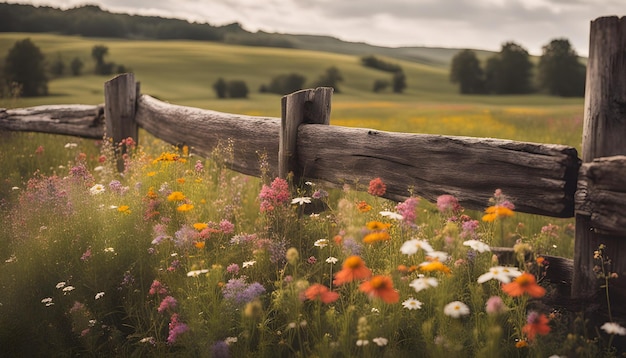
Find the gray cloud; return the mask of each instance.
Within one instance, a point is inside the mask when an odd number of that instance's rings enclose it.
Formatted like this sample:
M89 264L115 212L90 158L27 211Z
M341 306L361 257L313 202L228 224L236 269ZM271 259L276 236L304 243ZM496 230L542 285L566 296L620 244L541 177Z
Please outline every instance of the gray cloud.
M568 38L578 53L587 55L589 25L590 21L601 16L614 15L626 15L623 0L385 0L316 0L209 0L91 0L106 9L114 11L183 18L199 22L206 22L216 25L238 22L251 31L261 30L271 32L328 35L351 41L357 41L386 46L412 46L454 47L496 50L506 41L514 41L526 48L533 54L540 54L542 46L555 38ZM83 4L85 0L17 0L23 3L44 4L66 8Z

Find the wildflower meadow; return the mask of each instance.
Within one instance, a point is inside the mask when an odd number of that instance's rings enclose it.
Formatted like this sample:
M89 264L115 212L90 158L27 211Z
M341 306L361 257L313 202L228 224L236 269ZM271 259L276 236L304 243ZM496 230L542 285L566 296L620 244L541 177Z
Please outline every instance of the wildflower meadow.
M209 158L194 156L193 148L162 145L139 146L130 138L119 143L82 141L80 145L50 142L37 147L38 152L61 151L71 159L21 179L5 176L1 200L0 345L5 356L278 357L610 357L622 354L614 343L626 334L623 324L612 318L590 325L583 312L572 312L550 299L557 291L545 275L550 268L549 255L571 255L573 231L571 222L518 214L506 188L497 189L483 212L465 210L454 196L444 193L433 203L412 195L400 203L381 198L386 189L382 175L366 183L346 183L342 189L328 188L316 182L294 182L291 178L249 177L231 171L222 161L234 152L226 143ZM512 248L512 259L505 259L495 247ZM596 255L602 269L607 249L600 247ZM611 273L599 270L599 278L609 286ZM117 171L117 158L124 160L124 171Z

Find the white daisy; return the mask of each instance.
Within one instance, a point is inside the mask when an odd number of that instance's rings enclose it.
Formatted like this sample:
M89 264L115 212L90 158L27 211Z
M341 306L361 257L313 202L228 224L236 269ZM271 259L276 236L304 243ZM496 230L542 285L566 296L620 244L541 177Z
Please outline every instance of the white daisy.
M462 302L458 301L454 301L449 303L444 307L444 314L445 314L453 318L458 318L462 316L469 315L470 311L468 306Z
M389 211L382 211L378 213L383 217L387 217L394 220L403 220L404 218L403 216L395 212Z
M421 249L427 252L431 252L434 251L428 242L424 240L415 239L411 239L403 243L403 244L400 250L403 254L410 255L417 253L419 249Z
M412 297L410 297L402 303L403 307L407 309L412 310L421 309L422 303L421 301L417 300Z
M427 289L431 287L435 287L439 284L438 283L437 279L432 277L420 277L410 282L409 286L414 288L416 292L419 292L423 290Z
M328 257L325 261L330 264L336 264L338 261L338 259L334 257L330 256L332 257Z
M326 247L329 243L330 242L326 239L320 239L315 241L314 246L321 248L322 248Z
M256 262L257 261L253 260L251 261L247 261L243 262L242 267L245 268L253 266Z
M626 335L626 328L623 327L616 323L612 322L605 322L600 328L609 334L614 335L619 335L623 336Z
M496 266L490 268L489 272L481 275L477 280L478 283L483 283L491 279L495 279L503 283L507 283L511 282L511 279L519 276L522 274L517 268L513 267Z
M306 204L311 203L311 197L300 197L292 199L291 204L297 204L302 205Z
M89 191L91 195L98 195L103 193L104 191L105 193L105 186L101 184L96 184L90 188Z
M199 270L196 270L190 271L187 273L187 277L196 277L202 274L208 273L210 271L207 269L203 269Z
M490 251L490 247L486 244L481 241L477 240L468 240L463 242L463 245L468 246L472 249L481 253L488 251Z
M388 343L388 339L387 339L383 337L376 337L371 340L379 346L379 347L386 346Z

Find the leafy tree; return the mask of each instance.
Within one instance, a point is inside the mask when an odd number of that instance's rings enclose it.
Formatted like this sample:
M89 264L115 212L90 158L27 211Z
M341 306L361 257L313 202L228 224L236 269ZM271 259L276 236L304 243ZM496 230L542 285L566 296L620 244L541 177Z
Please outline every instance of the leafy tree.
M450 74L450 79L452 83L459 83L459 90L461 94L473 94L484 93L485 85L484 75L478 59L474 51L466 49L453 56Z
M500 52L488 59L486 70L486 82L488 91L498 94L523 94L532 92L531 79L531 73L533 66L530 60L527 50L513 42L504 43Z
M378 79L374 81L373 87L373 91L377 93L383 91L390 86L390 82L387 80L382 79Z
M365 56L361 58L361 62L364 66L368 67L387 72L395 73L402 70L401 66L380 59L374 56Z
M586 69L584 65L579 62L577 54L567 39L555 39L543 47L543 52L538 65L538 81L540 87L553 95L568 97L579 96L584 96Z
M107 75L113 73L113 63L104 63L104 58L108 53L108 47L101 45L95 45L92 49L92 57L96 62L95 73L101 75Z
M22 95L28 97L44 95L48 95L48 79L45 73L45 57L38 47L28 38L17 42L10 49L5 61L4 72L5 78L9 86L16 82L22 89Z
M79 76L81 73L82 69L84 65L81 59L77 57L76 57L71 61L70 65L70 69L73 76Z
M406 77L403 71L398 71L394 73L392 80L392 84L393 92L396 93L402 93L407 86L406 81Z
M58 54L56 59L50 64L50 73L54 76L62 76L65 70L65 64L60 54Z
M247 86L245 82L241 80L231 80L233 81L229 81L227 85L228 95L231 98L247 98L249 91Z
M318 80L314 83L313 87L333 87L335 93L341 93L337 83L343 81L344 79L340 72L338 68L333 66L326 69L325 73L320 76Z
M227 92L227 85L224 79L220 77L213 85L213 89L215 90L217 97L221 99L226 98Z
M299 74L295 73L289 74L282 74L274 77L266 88L267 92L274 93L282 95L288 94L302 89L306 81L305 77Z

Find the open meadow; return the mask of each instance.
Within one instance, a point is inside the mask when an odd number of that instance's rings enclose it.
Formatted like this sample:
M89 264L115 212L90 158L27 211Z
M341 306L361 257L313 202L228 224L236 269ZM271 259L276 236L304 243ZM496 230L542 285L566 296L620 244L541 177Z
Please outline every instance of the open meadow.
M550 256L573 257L573 220L515 213L515 199L507 197L507 188L496 191L483 212L464 210L452 196L443 194L434 204L413 196L400 204L381 198L386 186L378 177L367 183L349 183L341 190L326 188L317 183L295 183L283 178L250 178L228 170L221 159L232 154L232 148L223 145L209 158L197 157L193 148L175 148L141 131L138 142L111 143L49 134L0 132L0 280L0 345L16 356L186 356L448 357L453 356L486 357L615 356L614 338L626 332L620 325L601 322L591 329L583 323L589 319L552 300L560 290L546 278ZM248 115L280 117L280 96L257 91L279 73L300 73L311 83L330 66L338 67L344 79L333 98L330 124L390 131L485 137L570 145L580 150L584 99L543 96L461 96L448 79L448 69L420 63L388 59L404 68L408 86L402 94L372 92L373 82L390 74L362 67L358 56L289 49L235 46L205 42L92 39L45 34L0 34L0 61L15 41L28 37L51 59L59 55L68 62L77 55L85 64L83 76L51 79L48 98L0 98L0 107L16 108L50 104L102 104L107 77L93 75L92 46L108 46L107 60L129 67L141 84L141 92L174 104ZM220 78L245 81L250 89L249 99L217 99L211 86ZM126 149L123 173L116 172L115 152ZM513 248L508 258L497 255L493 245ZM323 204L325 211L308 211L309 203ZM604 252L599 249L598 258L603 269Z

